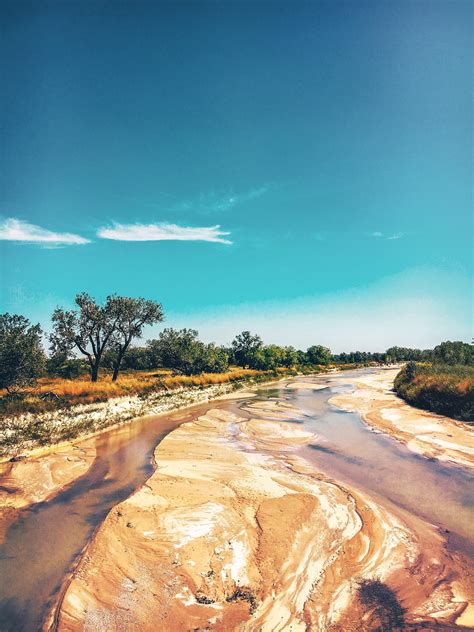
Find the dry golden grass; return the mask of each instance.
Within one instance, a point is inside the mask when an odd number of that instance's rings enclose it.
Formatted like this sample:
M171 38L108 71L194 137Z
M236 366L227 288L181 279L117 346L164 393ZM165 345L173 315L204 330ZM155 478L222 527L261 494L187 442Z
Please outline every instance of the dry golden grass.
M170 390L183 387L204 387L210 385L251 378L257 376L264 376L268 372L236 368L220 374L207 373L194 376L173 376L171 370L161 369L150 371L135 371L121 374L116 382L112 382L111 375L102 375L98 382L93 382L86 376L74 379L51 378L47 377L40 378L32 390L32 395L41 396L47 393L52 393L61 398L67 399L68 404L91 403L115 397L140 394L153 390ZM6 394L0 391L0 396Z
M442 414L467 421L474 422L474 366L453 366L436 364L430 365L423 365L419 364L414 367L408 366L401 370L395 380L395 389L397 394L412 404Z

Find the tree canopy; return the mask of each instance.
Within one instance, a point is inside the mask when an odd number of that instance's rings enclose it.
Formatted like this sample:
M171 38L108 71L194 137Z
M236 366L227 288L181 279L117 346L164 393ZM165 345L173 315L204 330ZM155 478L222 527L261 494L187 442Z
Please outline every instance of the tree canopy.
M309 364L318 365L328 365L331 361L332 357L330 349L321 345L313 345L308 348L306 352L307 360Z

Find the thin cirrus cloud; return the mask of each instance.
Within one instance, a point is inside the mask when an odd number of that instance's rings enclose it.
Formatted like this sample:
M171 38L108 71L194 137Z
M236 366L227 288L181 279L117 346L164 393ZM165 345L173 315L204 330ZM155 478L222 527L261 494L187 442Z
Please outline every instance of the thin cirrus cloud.
M259 198L269 191L269 185L263 186L239 193L230 192L224 193L213 191L200 194L197 198L183 201L176 205L172 210L181 211L195 211L203 215L230 211L239 205Z
M376 231L371 233L371 236L377 238L383 238L386 240L397 240L403 237L403 233L402 232L398 232L393 234L389 236L384 236L383 232L377 231Z
M185 241L203 241L220 243L229 245L233 242L226 238L230 233L226 231L222 231L219 225L207 227L186 227L168 223L146 224L122 224L116 223L111 227L103 227L98 229L97 236L101 238L120 241L162 241L166 240Z
M38 244L47 247L54 247L68 245L81 245L89 243L91 241L77 234L69 233L61 233L49 230L22 220L13 218L9 218L0 223L0 240L22 243Z

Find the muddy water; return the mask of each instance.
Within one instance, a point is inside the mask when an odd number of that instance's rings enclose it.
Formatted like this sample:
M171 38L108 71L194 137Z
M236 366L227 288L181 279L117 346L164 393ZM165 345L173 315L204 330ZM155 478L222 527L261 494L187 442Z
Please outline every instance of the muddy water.
M150 476L152 469L152 454L157 443L176 426L201 414L211 406L205 404L149 420L136 422L102 435L97 441L97 457L89 472L49 502L41 503L21 513L21 517L8 530L4 544L0 549L0 632L37 631L59 598L61 587L96 528L114 505L127 497ZM280 397L299 407L305 415L289 423L300 423L320 437L316 443L301 450L301 455L310 461L320 471L369 492L374 496L414 513L450 532L454 547L466 551L473 542L474 500L473 477L463 469L441 465L415 455L394 440L370 431L357 414L340 412L328 403L328 399L342 387L330 378L324 377L318 380L327 385L327 389L318 391L308 390L292 391L284 387L260 390L259 397ZM243 402L220 401L211 405L235 412Z

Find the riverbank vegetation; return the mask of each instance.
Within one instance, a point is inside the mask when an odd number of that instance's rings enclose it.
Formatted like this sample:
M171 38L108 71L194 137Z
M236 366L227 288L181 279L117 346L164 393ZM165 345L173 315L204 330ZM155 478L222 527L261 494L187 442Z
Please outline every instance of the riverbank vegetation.
M412 405L464 421L474 422L474 358L472 345L459 342L445 342L435 348L432 355L432 362L426 363L409 362L400 372L395 379L394 386L396 393Z
M156 393L173 391L184 388L197 389L219 384L232 383L240 384L253 383L273 379L290 373L283 370L276 372L234 368L224 373L204 373L192 376L174 375L170 370L146 371L131 371L114 381L110 372L102 376L99 382L90 382L86 374L74 379L66 379L58 377L40 377L33 388L9 393L3 392L0 401L0 417L29 413L40 413L54 411L62 408L67 409L77 405L103 402L109 399L137 395L143 397Z
M464 343L444 343L433 350L392 347L383 352L353 352L333 354L329 348L319 344L310 345L306 350L274 344L265 344L259 335L244 330L227 346L201 342L197 330L165 328L155 338L151 338L141 347L135 342L142 337L146 326L156 325L165 319L161 303L151 300L111 295L101 304L84 292L75 297L75 309L69 310L58 308L52 313L52 333L46 337L38 324L32 324L22 315L0 314L0 416L47 412L82 404L90 404L124 396L141 396L183 387L200 388L228 382L257 381L299 373L308 374L332 369L345 369L409 361L472 364L472 346ZM400 393L424 402L427 396L416 393L412 386L404 388L400 380Z

